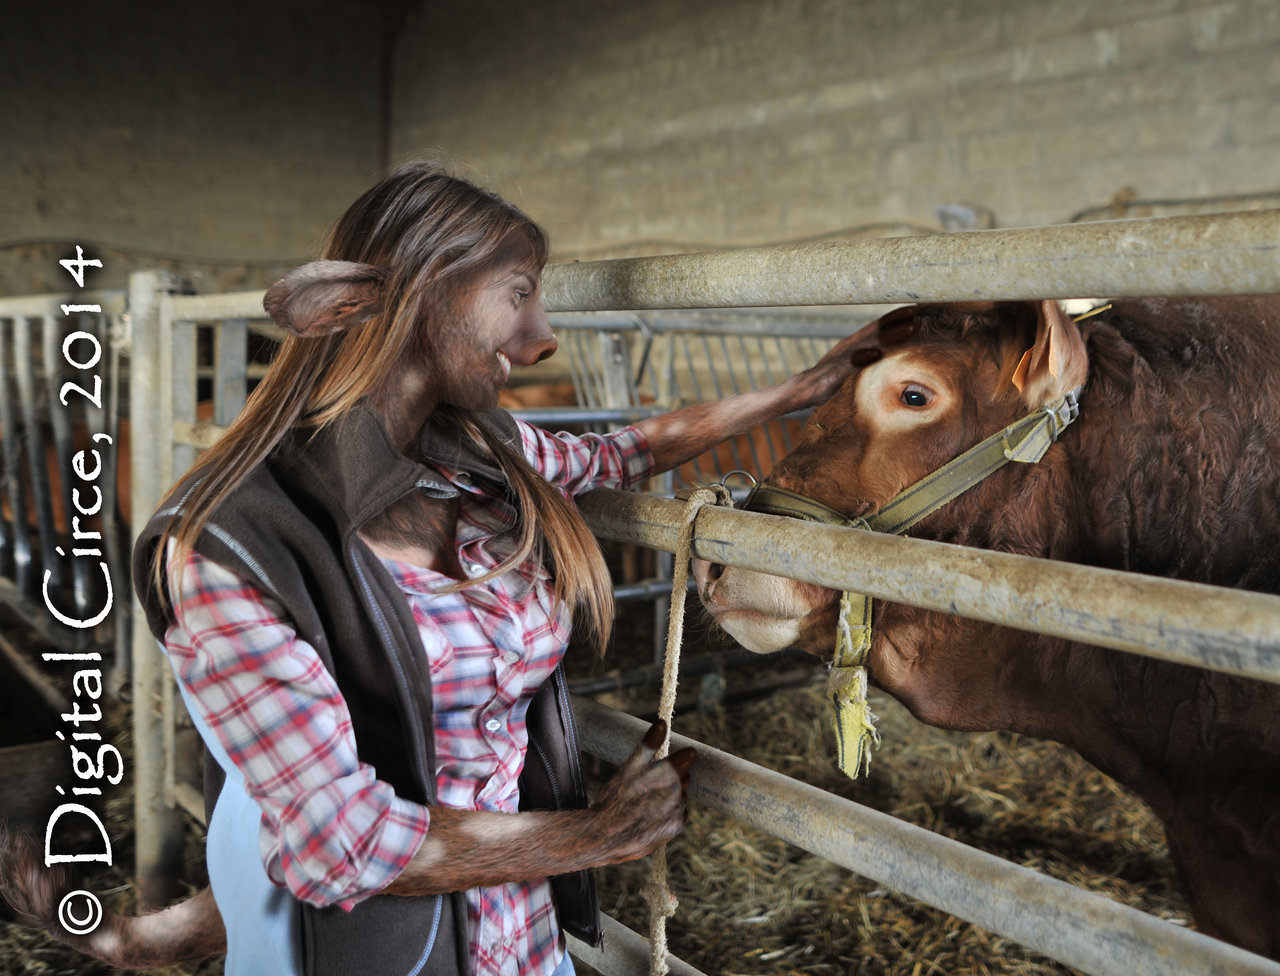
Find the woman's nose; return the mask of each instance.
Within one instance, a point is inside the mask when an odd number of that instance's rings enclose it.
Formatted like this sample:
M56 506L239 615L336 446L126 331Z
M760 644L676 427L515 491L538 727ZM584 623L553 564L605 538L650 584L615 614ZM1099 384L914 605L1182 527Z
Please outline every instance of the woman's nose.
M539 300L536 308L532 310L531 319L527 333L527 347L529 351L528 362L532 364L547 359L555 353L558 347L558 341L551 329L548 318Z

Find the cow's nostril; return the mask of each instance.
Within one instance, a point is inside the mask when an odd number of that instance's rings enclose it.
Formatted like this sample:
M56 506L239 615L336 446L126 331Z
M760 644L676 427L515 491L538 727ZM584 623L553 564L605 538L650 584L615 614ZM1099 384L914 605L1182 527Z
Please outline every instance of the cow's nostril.
M706 574L709 581L718 580L722 575L724 571L724 566L716 563L709 563Z
M691 569L695 579L701 596L705 598L709 593L709 587L719 579L725 568L721 565L706 560L694 558L691 563Z

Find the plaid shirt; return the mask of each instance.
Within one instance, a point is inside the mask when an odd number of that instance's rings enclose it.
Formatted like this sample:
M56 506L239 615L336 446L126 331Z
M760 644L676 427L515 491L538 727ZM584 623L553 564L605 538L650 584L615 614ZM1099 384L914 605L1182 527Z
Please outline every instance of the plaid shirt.
M197 702L202 718L227 751L262 810L260 852L270 878L310 904L351 906L384 888L404 870L429 830L430 809L397 797L357 755L350 717L341 693L311 646L296 635L279 604L224 568L194 553L187 560L175 598L176 622L166 634L165 645L179 679ZM530 700L562 658L569 637L571 613L552 601L550 577L536 559L486 584L451 593L437 592L453 580L431 570L383 559L411 607L431 668L436 756L437 801L441 806L514 813L527 744L525 717ZM476 974L552 973L562 953L549 883L540 880L468 891L472 968ZM629 487L650 475L653 461L643 434L633 427L607 436L551 434L520 423L524 454L535 469L569 496L600 486ZM511 504L482 493L460 472L440 467L440 481L422 487L432 494L461 496L456 545L460 563L470 575L481 575L513 551L515 514Z

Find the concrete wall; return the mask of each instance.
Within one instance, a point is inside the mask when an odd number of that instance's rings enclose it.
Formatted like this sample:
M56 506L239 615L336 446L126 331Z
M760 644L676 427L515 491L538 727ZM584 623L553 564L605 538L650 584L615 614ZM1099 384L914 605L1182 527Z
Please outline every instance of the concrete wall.
M938 228L939 204L977 204L976 221L1008 226L1060 221L1117 197L1196 198L1248 193L1280 206L1280 4L1272 0L576 0L379 0L375 4L317 7L302 0L155 6L69 2L10 5L0 77L0 295L65 287L57 260L79 241L108 263L92 284L115 286L133 266L169 266L195 279L202 290L258 287L312 253L327 224L378 174L382 160L380 63L384 20L404 8L412 11L397 41L391 101L393 158L440 152L522 205L551 229L559 257L589 257Z
M104 260L105 268L89 282L105 288L120 284L131 267L162 265L199 279L204 288L243 288L271 282L283 268L308 257L326 227L378 172L380 160L378 71L382 33L377 8L333 7L319 18L312 3L229 0L215 4L70 3L8 5L3 19L4 53L0 65L0 294L24 294L69 285L57 261L79 242Z
M1272 193L1261 201L1280 206L1280 8L1274 0L840 0L569 0L553 4L518 4L489 0L442 0L419 12L400 41L395 88L394 153L406 157L440 146L550 227L560 257L590 257L847 235L863 229L896 233L938 226L937 205L964 201L988 209L999 227L1058 222L1115 198L1177 198Z

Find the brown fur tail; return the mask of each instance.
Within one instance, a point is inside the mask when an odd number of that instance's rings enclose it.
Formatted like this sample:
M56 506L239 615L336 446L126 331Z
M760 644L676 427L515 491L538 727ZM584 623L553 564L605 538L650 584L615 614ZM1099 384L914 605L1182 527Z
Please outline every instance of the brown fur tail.
M23 923L44 931L52 938L80 952L120 969L143 969L158 968L225 953L225 931L209 888L163 911L136 917L124 916L104 908L100 924L86 935L69 932L58 911L64 897L79 888L74 873L60 865L45 867L36 841L30 835L11 832L0 822L0 894Z

